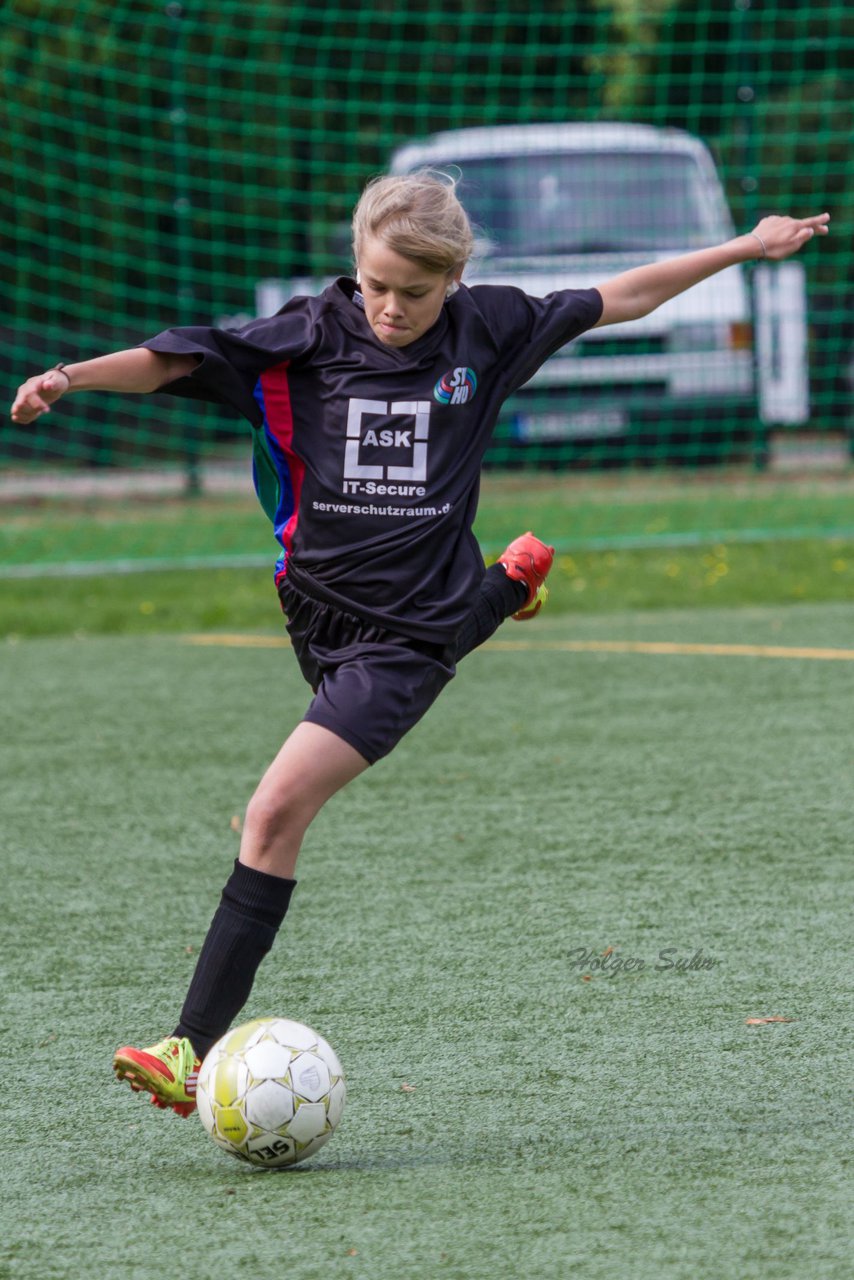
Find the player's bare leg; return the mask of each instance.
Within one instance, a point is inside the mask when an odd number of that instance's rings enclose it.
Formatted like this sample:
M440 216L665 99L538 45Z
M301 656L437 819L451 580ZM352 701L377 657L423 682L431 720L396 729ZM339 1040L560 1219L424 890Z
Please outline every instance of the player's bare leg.
M273 876L288 877L293 875L299 850L307 828L320 809L333 794L368 768L368 762L354 748L328 729L304 720L292 732L262 778L247 808L242 835L239 859L242 864Z
M247 809L240 852L203 945L175 1034L188 1037L201 1057L228 1027L248 999L257 969L272 945L290 902L296 881L291 878L305 831L320 808L337 791L369 766L365 758L330 730L304 720L292 732L259 783Z
M214 1041L226 1031L247 1000L258 968L271 946L288 907L295 881L291 878L306 829L320 808L333 794L368 767L368 761L329 729L304 721L290 735L261 780L247 810L240 853L203 945L175 1033L145 1050L125 1045L115 1053L114 1069L119 1079L127 1081L135 1091L149 1093L154 1104L185 1116L195 1110L196 1079L201 1061Z

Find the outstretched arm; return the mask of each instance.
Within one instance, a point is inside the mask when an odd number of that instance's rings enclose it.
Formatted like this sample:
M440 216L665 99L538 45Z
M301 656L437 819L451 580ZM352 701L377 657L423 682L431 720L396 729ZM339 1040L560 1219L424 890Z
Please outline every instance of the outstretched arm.
M25 426L50 410L50 405L71 391L104 390L145 393L155 391L173 380L190 374L199 362L196 356L162 354L140 347L101 356L91 360L65 366L62 370L52 369L32 377L19 387L11 412L12 420Z
M763 257L773 260L783 259L796 252L816 234L827 234L830 214L824 213L807 219L773 216L762 219L753 232L735 238L723 244L631 270L614 277L598 287L603 300L603 311L597 327L637 319L648 314L666 301L729 266Z

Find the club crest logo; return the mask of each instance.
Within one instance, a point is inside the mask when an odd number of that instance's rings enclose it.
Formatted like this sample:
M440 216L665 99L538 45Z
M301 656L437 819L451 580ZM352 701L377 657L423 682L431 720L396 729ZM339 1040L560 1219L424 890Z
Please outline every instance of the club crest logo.
M448 371L437 383L433 392L435 400L444 405L463 405L473 399L477 389L477 377L473 369L465 367L458 367Z

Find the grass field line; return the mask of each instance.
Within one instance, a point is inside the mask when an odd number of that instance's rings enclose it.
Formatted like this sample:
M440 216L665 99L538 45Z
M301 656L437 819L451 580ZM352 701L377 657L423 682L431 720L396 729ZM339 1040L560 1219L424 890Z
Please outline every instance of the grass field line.
M612 534L554 538L554 546L559 555L587 552L610 551L689 550L707 546L788 542L811 540L841 544L854 541L854 526L794 526L784 529L770 527L698 529L694 531ZM57 558L0 564L0 579L32 579L36 578L122 576L141 573L211 569L262 568L274 564L275 550L221 553L207 553L103 558L88 560L64 560ZM480 543L482 555L489 561L498 556L503 548L503 542L485 540Z
M503 651L625 653L661 656L718 656L827 661L854 661L854 649L741 644L652 641L590 640L586 641L534 640L498 640L487 641L483 648ZM290 648L288 637L266 635L213 633L188 635L181 638L184 643L203 646L238 648Z
M103 559L88 561L55 561L0 565L0 579L17 579L63 577L95 577L181 570L261 568L274 564L275 553L269 551L215 555L196 555Z

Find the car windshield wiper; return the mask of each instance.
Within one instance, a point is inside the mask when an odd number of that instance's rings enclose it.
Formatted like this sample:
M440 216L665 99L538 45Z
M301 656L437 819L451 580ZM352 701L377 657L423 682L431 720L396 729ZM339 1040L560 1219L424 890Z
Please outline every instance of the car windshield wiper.
M543 244L526 245L519 251L519 256L553 256L569 254L587 254L643 251L654 247L647 241L630 242L625 240L605 240L589 239Z
M674 238L668 241L653 242L647 241L606 240L570 241L549 244L527 243L514 245L492 242L488 252L478 255L478 260L484 262L500 260L521 263L541 263L545 260L576 256L653 254L662 251L677 252L700 246L686 238Z

